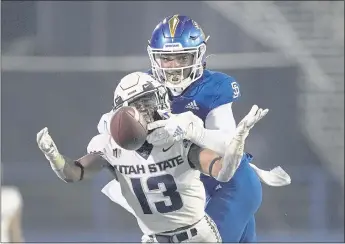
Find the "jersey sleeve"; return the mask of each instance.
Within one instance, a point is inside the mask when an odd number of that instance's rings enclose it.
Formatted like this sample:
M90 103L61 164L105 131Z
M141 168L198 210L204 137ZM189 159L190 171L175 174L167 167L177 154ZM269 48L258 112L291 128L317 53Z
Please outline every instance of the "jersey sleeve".
M87 153L104 153L105 149L106 139L107 141L108 136L103 134L99 134L95 136L94 136L90 141L87 147Z
M112 115L112 111L109 112L104 114L103 114L97 126L98 132L101 134L109 134L110 128L109 130L111 115Z
M232 103L240 98L241 94L239 85L233 77L221 73L217 79L218 81L216 83L212 102L209 107L209 111L205 119L205 128L209 129L226 131L230 133L233 133L236 127L236 123L233 115L232 108Z
M237 81L232 77L224 74L222 77L219 77L219 81L215 84L215 87L213 99L212 103L210 105L209 109L212 110L217 107L225 104L234 102L238 100L241 96L240 87Z
M232 103L227 103L225 104L215 108L209 112L205 120L205 127L206 129L217 130L225 131L231 133L229 134L234 134L236 127L236 122L233 115L232 108Z

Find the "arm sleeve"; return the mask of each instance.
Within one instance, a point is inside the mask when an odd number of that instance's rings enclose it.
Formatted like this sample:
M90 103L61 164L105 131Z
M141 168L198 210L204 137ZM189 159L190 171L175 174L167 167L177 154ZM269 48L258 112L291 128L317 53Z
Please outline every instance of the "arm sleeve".
M51 164L52 168L58 177L66 183L71 182L75 182L81 180L85 178L90 178L96 173L100 171L103 167L107 166L107 162L103 155L104 149L103 151L103 146L107 136L103 134L100 134L92 138L87 148L88 153L82 157L76 160L68 159L70 158L60 155L59 159L63 162L63 166L60 170L53 167L52 162Z
M205 127L206 129L215 130L220 130L223 132L227 132L225 133L229 136L233 135L236 128L236 123L233 115L232 108L232 102L230 102L215 108L209 112L206 118L205 123Z
M205 136L209 139L206 139L205 142L208 140L209 142L206 147L215 151L214 149L217 148L216 152L223 156L226 144L233 136L235 132L236 127L236 123L232 111L232 103L227 103L216 108L210 111L206 118L205 123ZM210 147L210 143L214 143L214 147Z
M208 138L218 138L219 142L219 146L216 146L223 152L219 155L223 155L222 164L222 168L219 173L217 177L215 177L218 181L225 182L229 181L232 178L240 163L243 155L243 146L238 144L238 142L231 142L230 149L228 143L234 136L236 128L236 123L233 115L232 108L232 103L227 103L216 108L210 111L206 118L205 125L206 129L211 129L208 133Z

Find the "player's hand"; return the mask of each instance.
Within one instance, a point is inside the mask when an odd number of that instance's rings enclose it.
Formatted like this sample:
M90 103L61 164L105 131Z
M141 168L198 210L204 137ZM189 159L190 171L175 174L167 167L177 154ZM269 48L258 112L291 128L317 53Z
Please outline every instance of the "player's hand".
M53 161L55 159L59 156L59 153L57 148L53 140L49 134L47 126L37 133L37 142L38 146L40 149L44 154L49 161Z
M245 140L249 134L250 129L252 129L256 123L262 119L268 113L269 109L264 109L260 108L256 105L253 105L250 111L241 121L236 128L235 133L233 137L229 142L228 146L228 150L233 150L242 155L244 146Z
M167 144L170 144L174 142L174 140L168 133L164 128L165 127L161 127L153 130L146 138L147 142L155 146L159 146Z
M204 129L203 126L203 122L200 118L195 115L190 111L179 114L167 114L164 116L171 116L164 120L155 121L155 122L148 124L148 129L150 130L159 128L163 128L175 141L179 141L184 139L191 140L195 137L196 134L201 134L200 130Z
M223 159L223 165L221 169L218 174L217 178L219 181L226 182L230 180L234 175L240 164L244 153L244 148L245 140L249 134L250 129L260 120L268 113L268 109L263 110L256 105L254 105L248 114L241 121L236 128L234 136L227 142L227 147L224 154Z
M269 109L264 109L260 108L256 105L253 105L250 111L241 121L238 125L236 129L236 130L237 135L238 133L242 134L245 133L249 133L250 129L252 129L256 123L260 121L264 116L266 116L269 111Z
M150 134L147 137L147 142L155 146L159 146L163 145L167 143L172 143L175 141L174 140L164 128L164 127L166 123L165 119L167 119L172 116L174 116L167 110L157 110L158 114L163 118L163 120L159 120L149 124L148 127L149 132L151 130Z

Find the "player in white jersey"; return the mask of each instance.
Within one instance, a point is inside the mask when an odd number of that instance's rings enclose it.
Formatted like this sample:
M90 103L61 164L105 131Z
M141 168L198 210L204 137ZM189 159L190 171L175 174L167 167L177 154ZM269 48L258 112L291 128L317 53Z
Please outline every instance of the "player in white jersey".
M124 150L116 144L108 132L94 136L87 147L88 154L77 160L71 160L59 153L57 147L48 133L47 128L42 129L37 135L38 145L49 161L56 174L66 182L73 182L85 179L104 168L108 168L113 172L116 179L108 184L110 191L107 195L112 199L112 193L116 195L116 200L136 217L139 225L144 234L149 235L153 241L164 242L183 242L187 241L200 242L222 242L216 226L204 210L205 200L205 191L200 178L200 172L217 177L218 175L231 174L227 171L237 164L243 153L244 142L250 130L267 112L255 106L239 125L234 136L229 142L228 147L223 157L208 149L203 149L187 140L175 142L164 130L151 130L147 140L141 148L135 151ZM133 106L142 114L148 123L161 119L160 112L169 109L166 90L161 84L145 73L136 72L126 76L121 80L114 93L114 111L123 106ZM197 127L203 127L203 123L197 116L191 116L191 125ZM120 188L111 188L112 184L119 184ZM109 125L105 123L105 128L109 130ZM114 192L115 189L122 192ZM153 142L152 138L158 141Z

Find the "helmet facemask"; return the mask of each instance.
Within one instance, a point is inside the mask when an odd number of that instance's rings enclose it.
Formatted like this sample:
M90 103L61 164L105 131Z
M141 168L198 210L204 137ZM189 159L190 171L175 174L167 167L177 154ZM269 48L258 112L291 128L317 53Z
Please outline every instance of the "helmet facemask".
M159 109L157 105L156 97L154 93L149 93L151 94L147 94L136 99L127 105L134 107L142 114L144 118L147 123L151 123L155 121L157 119L156 116L157 110Z
M204 43L195 48L181 49L182 48L174 49L153 49L150 47L148 47L148 51L151 63L153 75L157 78L156 79L162 83L172 91L181 93L184 89L188 87L191 83L200 78L203 72L203 63L204 55L206 51L206 46Z
M149 123L162 119L158 114L157 110L165 110L170 108L168 98L166 91L163 87L159 87L152 90L141 93L128 99L117 106L113 109L117 109L124 106L131 106L136 108L143 116L146 122Z

